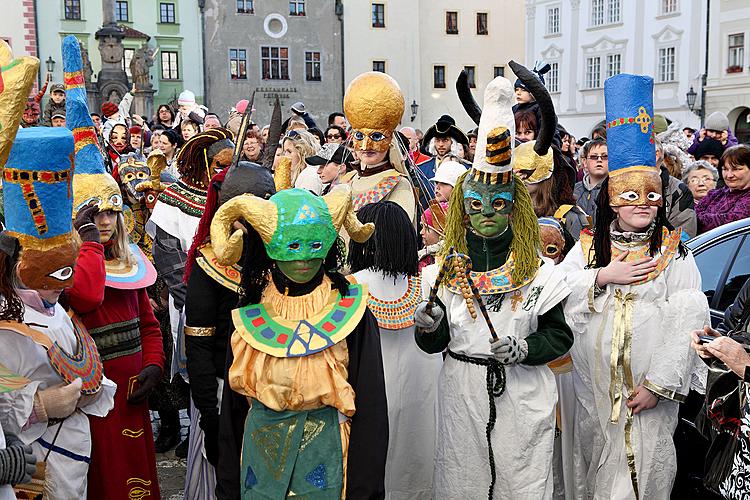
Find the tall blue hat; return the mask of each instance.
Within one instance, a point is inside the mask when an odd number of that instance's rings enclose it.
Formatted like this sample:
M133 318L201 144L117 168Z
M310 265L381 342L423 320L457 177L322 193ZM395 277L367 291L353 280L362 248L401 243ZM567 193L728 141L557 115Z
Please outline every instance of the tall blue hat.
M24 249L46 250L69 243L72 236L72 193L74 141L71 132L65 128L34 127L19 129L3 172L3 186L6 230L18 239Z
M62 48L64 79L66 90L66 125L72 131L75 141L75 153L74 212L94 201L99 207L100 211L112 210L122 212L123 201L118 184L106 170L103 156L97 144L97 134L88 108L82 59L79 42L75 36L69 35L63 39Z
M661 206L663 202L659 170L656 166L656 154L653 129L653 79L649 76L626 74L619 74L607 79L604 84L607 130L607 140L609 163L609 186L610 206L642 205Z

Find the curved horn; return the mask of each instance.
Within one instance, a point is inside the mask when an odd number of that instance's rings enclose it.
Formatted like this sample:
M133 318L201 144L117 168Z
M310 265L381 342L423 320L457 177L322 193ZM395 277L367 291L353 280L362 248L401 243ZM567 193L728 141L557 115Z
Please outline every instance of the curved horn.
M136 186L136 191L141 192L148 190L160 192L165 189L160 180L161 174L167 167L167 162L164 153L158 149L154 149L149 155L147 159L147 164L150 170L150 180L142 183Z
M241 259L243 244L243 232L233 228L234 222L244 218L259 234L265 244L270 242L276 230L278 217L276 205L272 202L247 193L235 197L223 204L216 212L210 226L211 243L218 262L223 265L230 266L236 264Z
M263 166L270 169L272 168L276 151L279 147L279 143L282 133L282 116L280 103L278 95L275 100L274 106L270 123L266 149L263 161Z
M337 186L333 189L329 193L322 197L328 207L336 231L339 232L342 226L345 228L351 239L359 243L363 243L369 239L375 231L375 226L371 223L363 224L359 221L354 212L351 195L351 187L347 184Z
M478 127L482 113L482 110L475 100L471 92L468 82L468 76L465 70L462 70L456 82L456 88L458 96L465 110L469 116Z
M541 114L541 123L539 126L539 132L534 147L534 151L540 156L545 156L550 147L555 133L557 123L557 119L553 104L549 93L541 80L525 67L511 60L509 65L518 78L524 84L535 99L539 106Z

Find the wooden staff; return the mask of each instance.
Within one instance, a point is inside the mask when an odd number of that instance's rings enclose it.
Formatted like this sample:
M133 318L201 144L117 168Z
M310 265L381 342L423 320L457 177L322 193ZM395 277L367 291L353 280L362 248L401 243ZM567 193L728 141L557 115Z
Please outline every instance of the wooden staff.
M430 314L435 303L439 289L441 283L444 277L447 267L447 263L453 258L454 252L453 247L450 247L448 254L442 263L440 268L436 280L431 289L428 298L428 302L426 306L426 312Z

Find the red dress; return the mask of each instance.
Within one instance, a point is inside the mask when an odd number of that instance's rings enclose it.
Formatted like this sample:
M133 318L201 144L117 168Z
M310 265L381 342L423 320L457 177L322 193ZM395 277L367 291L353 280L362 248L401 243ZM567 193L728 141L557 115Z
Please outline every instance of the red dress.
M127 396L136 388L135 381L144 366L155 365L163 369L164 356L160 329L145 289L128 290L105 287L104 247L98 243L83 242L75 269L74 286L66 291L70 305L83 322L96 342L104 365L104 374L118 385L114 408L105 418L89 417L92 436L92 450L88 478L88 498L98 500L139 498L160 499L150 415L147 402L134 405L127 402Z

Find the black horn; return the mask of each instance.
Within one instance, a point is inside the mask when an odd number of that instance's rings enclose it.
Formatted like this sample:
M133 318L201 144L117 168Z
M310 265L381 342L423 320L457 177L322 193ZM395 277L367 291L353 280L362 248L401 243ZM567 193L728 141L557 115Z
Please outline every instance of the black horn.
M271 169L273 165L276 152L279 146L279 142L281 137L282 124L281 113L281 104L277 95L275 101L269 128L269 132L265 148L265 152L263 160L263 166L269 169Z
M458 96L465 110L469 116L477 126L479 125L482 112L482 110L475 100L471 92L468 82L468 76L465 70L462 70L457 79L456 84L456 88Z
M541 121L534 148L535 152L540 156L544 156L548 151L552 143L556 128L557 123L557 119L552 100L546 88L539 78L531 71L522 65L510 60L509 65L514 73L525 86L535 99L539 106L541 117Z

